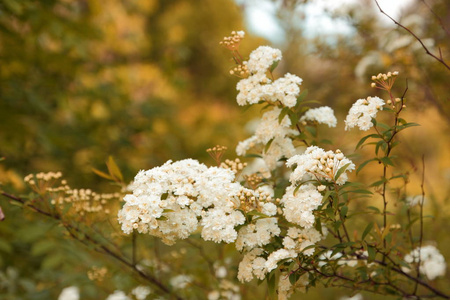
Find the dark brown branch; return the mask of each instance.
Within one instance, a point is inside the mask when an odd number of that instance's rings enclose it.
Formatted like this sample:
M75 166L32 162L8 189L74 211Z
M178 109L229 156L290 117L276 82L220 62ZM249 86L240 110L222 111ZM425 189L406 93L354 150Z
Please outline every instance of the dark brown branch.
M36 206L32 204L28 204L25 200L19 197L9 194L5 192L0 193L5 197L18 202L28 207L36 212L51 218L60 222L66 229L73 238L78 241L87 246L91 243L91 244L95 246L94 250L100 253L105 254L111 257L120 262L129 268L136 273L142 278L150 282L164 292L171 295L176 299L180 300L184 299L179 296L174 294L161 282L156 278L149 274L145 273L137 267L134 263L129 261L106 246L101 244L87 233L69 223L63 221L60 215L47 212ZM82 234L85 240L77 236L74 232Z
M426 0L422 0L422 1L424 4L431 12L435 17L438 22L443 30L447 33L446 34L450 36L450 34L449 30L446 29L442 21L442 20L430 6L424 1ZM442 54L441 57L442 59Z
M429 50L424 44L421 39L408 28L401 24L382 10L377 0L375 0L375 2L380 12L386 16L395 23L395 24L404 29L409 33L420 43L422 47L426 52L429 55L439 62L443 65L450 71L450 67L442 58L438 57L429 51Z

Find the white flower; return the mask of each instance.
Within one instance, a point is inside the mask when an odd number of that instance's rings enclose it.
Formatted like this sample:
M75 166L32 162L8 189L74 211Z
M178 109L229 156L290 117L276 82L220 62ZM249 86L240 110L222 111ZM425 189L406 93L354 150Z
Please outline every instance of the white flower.
M276 218L265 218L263 219L258 219L255 224L250 224L241 228L239 231L238 237L236 241L236 246L237 250L242 251L244 247L251 249L257 246L263 246L270 243L272 237L279 235L281 231L278 226Z
M170 285L175 289L183 289L187 287L192 281L192 277L188 275L178 275L170 279Z
M261 46L251 52L247 65L248 70L252 73L265 73L272 65L275 61L280 61L282 57L282 52L278 49L272 48L268 46Z
M274 269L277 268L277 263L282 260L290 258L295 258L297 255L296 251L284 249L280 249L276 251L271 253L267 259L268 260L264 263L268 273Z
M131 300L123 291L117 290L112 294L110 295L105 299L108 300Z
M75 286L72 286L64 288L58 298L58 300L79 300L80 295L79 294L79 288Z
M422 195L417 195L415 196L410 196L406 197L406 203L409 207L413 207L420 204L423 205L425 199L424 198Z
M346 296L340 298L339 300L363 300L363 296L362 295L358 293L351 297L349 295L348 297Z
M150 287L146 286L137 286L137 287L133 289L131 293L135 296L137 300L144 300L151 292L151 291Z
M355 102L350 109L345 121L345 130L351 129L356 126L361 130L366 131L370 129L373 125L371 120L376 117L377 112L382 109L385 102L381 98L377 97L369 97L366 99L360 99Z
M420 264L419 268L420 272L426 275L429 280L433 280L437 277L445 275L446 269L446 264L445 259L436 247L429 245L414 249L412 252L405 256L405 262L410 263L408 264L418 263L420 257ZM415 267L411 267L411 269L403 268L403 271L408 272Z
M300 119L301 122L305 121L309 121L316 122L320 124L324 124L329 126L330 127L336 127L337 123L337 120L334 114L334 113L333 109L327 106L317 108L309 109Z
M260 248L254 248L249 252L245 254L243 260L239 263L238 274L238 280L242 283L250 281L253 279L254 266L256 269L256 273L259 278L267 273L265 266L265 258L259 257L264 251ZM257 261L254 263L255 259Z
M315 220L313 212L321 203L322 199L322 195L318 192L315 186L311 184L304 184L296 191L296 187L292 185L287 188L285 193L280 202L284 205L283 213L287 221L301 226L307 228L309 228L313 226Z
M207 240L232 242L238 237L234 227L243 223L245 219L241 212L235 210L239 205L237 198L242 189L241 183L235 182L235 176L232 170L216 167L207 167L195 160L188 159L176 162L169 161L162 166L145 171L139 171L129 189L134 193L124 196L125 204L118 214L118 219L123 231L128 234L135 230L141 233L146 233L161 238L163 242L170 245L175 243L179 239L184 239L198 229L199 225L203 225L202 236ZM200 217L204 218L199 222Z
M336 181L337 184L342 185L348 180L347 172L354 170L355 166L352 161L348 159L337 149L336 152L330 151L326 151L316 146L311 146L306 149L304 154L292 156L285 164L289 167L297 165L293 172L291 173L290 178L291 183L301 182L303 180L310 180L317 179L332 182ZM335 178L339 170L346 165L345 171L340 174L339 178Z

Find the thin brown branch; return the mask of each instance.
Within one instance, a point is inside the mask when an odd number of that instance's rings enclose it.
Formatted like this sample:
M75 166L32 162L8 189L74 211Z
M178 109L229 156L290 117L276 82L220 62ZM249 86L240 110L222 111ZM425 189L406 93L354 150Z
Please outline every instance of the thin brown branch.
M442 20L436 13L429 5L425 0L422 0L422 1L424 4L430 11L435 17L441 27L446 33L446 34L450 36L450 33L448 29L446 28L445 27L442 21Z
M35 205L27 203L27 201L19 197L9 194L5 192L0 193L5 197L18 202L38 213L44 215L53 219L60 222L66 229L73 238L78 241L87 246L90 244L94 246L94 250L100 253L104 254L113 258L126 266L139 275L140 277L156 286L162 291L174 297L176 299L180 300L184 299L175 294L167 287L155 277L149 274L145 273L141 270L132 262L130 262L124 257L112 250L107 246L100 243L86 232L77 227L76 227L69 223L63 221L60 215L56 214L52 214L43 210ZM81 238L73 232L82 234L83 238Z
M404 29L410 34L420 43L422 47L426 52L429 55L439 62L443 65L450 71L450 65L447 64L443 59L438 57L429 51L429 50L422 41L414 32L397 21L389 15L384 11L382 9L379 4L377 0L375 0L375 2L380 12L386 16L395 23L395 24Z

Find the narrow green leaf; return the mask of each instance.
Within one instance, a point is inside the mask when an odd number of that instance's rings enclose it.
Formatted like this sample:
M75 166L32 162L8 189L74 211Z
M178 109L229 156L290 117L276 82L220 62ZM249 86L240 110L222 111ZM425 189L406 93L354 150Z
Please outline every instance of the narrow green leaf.
M264 151L266 154L269 149L271 145L274 140L274 138L273 138L271 139L270 139L268 143L265 145Z
M362 138L361 138L357 145L356 144L355 150L362 146L367 139L370 138L381 138L380 135L376 134L371 134L366 136Z
M372 222L370 222L366 227L361 237L361 240L364 241L365 237L369 234L373 227L374 223Z
M113 180L114 178L111 176L101 171L94 168L92 168L92 171L99 176L109 180Z
M374 247L370 245L367 245L368 257L368 262L372 262L375 258L376 254L376 251Z
M339 169L334 178L335 181L339 180L338 179L346 170L351 164L352 163L348 163L346 164L340 168Z
M382 157L380 160L383 164L385 166L389 165L394 166L394 165L390 158L388 157Z
M381 213L381 211L376 207L372 206L368 206L367 208L376 212L377 213Z
M309 126L305 126L305 129L314 137L316 137L317 133L317 131L315 127Z
M247 154L243 157L250 158L262 158L262 156L258 154L250 153L248 154Z
M123 182L123 176L120 170L114 160L112 156L109 156L107 164L108 169L110 173L110 175Z
M374 158L364 161L361 165L359 165L356 171L356 175L357 174L369 163L373 161L376 161L376 159Z
M308 90L303 90L305 91L301 92L297 99L297 105L301 102L303 101L303 103L306 103L302 100L304 100L308 94Z
M348 211L348 207L347 206L343 206L341 209L340 214L343 220L344 218L345 220Z
M278 60L274 62L270 67L270 72L273 72L278 65L280 61L281 60Z
M284 118L288 113L290 109L291 108L285 107L284 107L281 111L278 117L278 123L281 124Z

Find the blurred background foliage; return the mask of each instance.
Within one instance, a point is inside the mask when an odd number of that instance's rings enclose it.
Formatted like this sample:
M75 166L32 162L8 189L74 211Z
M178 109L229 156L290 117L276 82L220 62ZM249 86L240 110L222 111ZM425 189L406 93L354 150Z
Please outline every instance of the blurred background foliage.
M247 1L215 0L194 1L184 0L110 0L106 2L98 0L0 0L0 158L0 179L3 190L25 194L22 177L41 171L63 171L71 186L110 191L111 186L92 172L92 168L105 169L103 163L109 155L113 155L128 181L137 171L159 165L170 159L176 160L190 157L212 163L204 150L219 143L230 148L226 156L233 158L236 143L249 135L242 127L259 111L239 108L235 102L237 79L227 75L233 63L226 50L219 47L218 42L233 30L247 30L241 50L244 56L259 45L271 43L248 32L244 18ZM285 35L278 47L283 50L283 61L276 70L281 74L289 72L304 78L302 88L309 91L308 97L334 108L340 122L337 129L323 129L322 136L331 135L338 148L352 152L360 133L352 132L337 136L343 129L343 119L353 101L368 95L383 95L370 89L370 77L376 73L398 70L403 79L408 78L408 120L423 124L407 137L400 151L405 157L404 167L413 173L418 172L421 154L425 154L427 161L427 182L434 205L428 209L440 218L433 229L449 228L448 214L441 207L449 207L450 158L448 154L450 117L450 71L426 54L416 40L405 31L380 21L380 11L360 8L373 1L365 0L348 9L328 12L332 18L345 20L352 26L353 34L306 36L302 26L305 16L301 8L312 1L276 1L276 18ZM75 250L74 241L59 238L64 231L55 224L2 201L1 206L6 216L0 227L0 299L55 299L62 288L76 282L85 287L86 300L105 296L97 293L86 275L86 270L97 262L97 257ZM443 0L415 2L398 20L417 34L434 53L440 53L450 63L450 2ZM430 238L438 240L442 250L450 241L443 231L435 230ZM316 291L307 297L331 297L332 291ZM400 95L407 86L400 79L396 85ZM420 191L417 178L413 179L412 194ZM362 172L361 176L375 176L373 171ZM116 283L128 281L117 274ZM443 254L450 261L449 251Z

